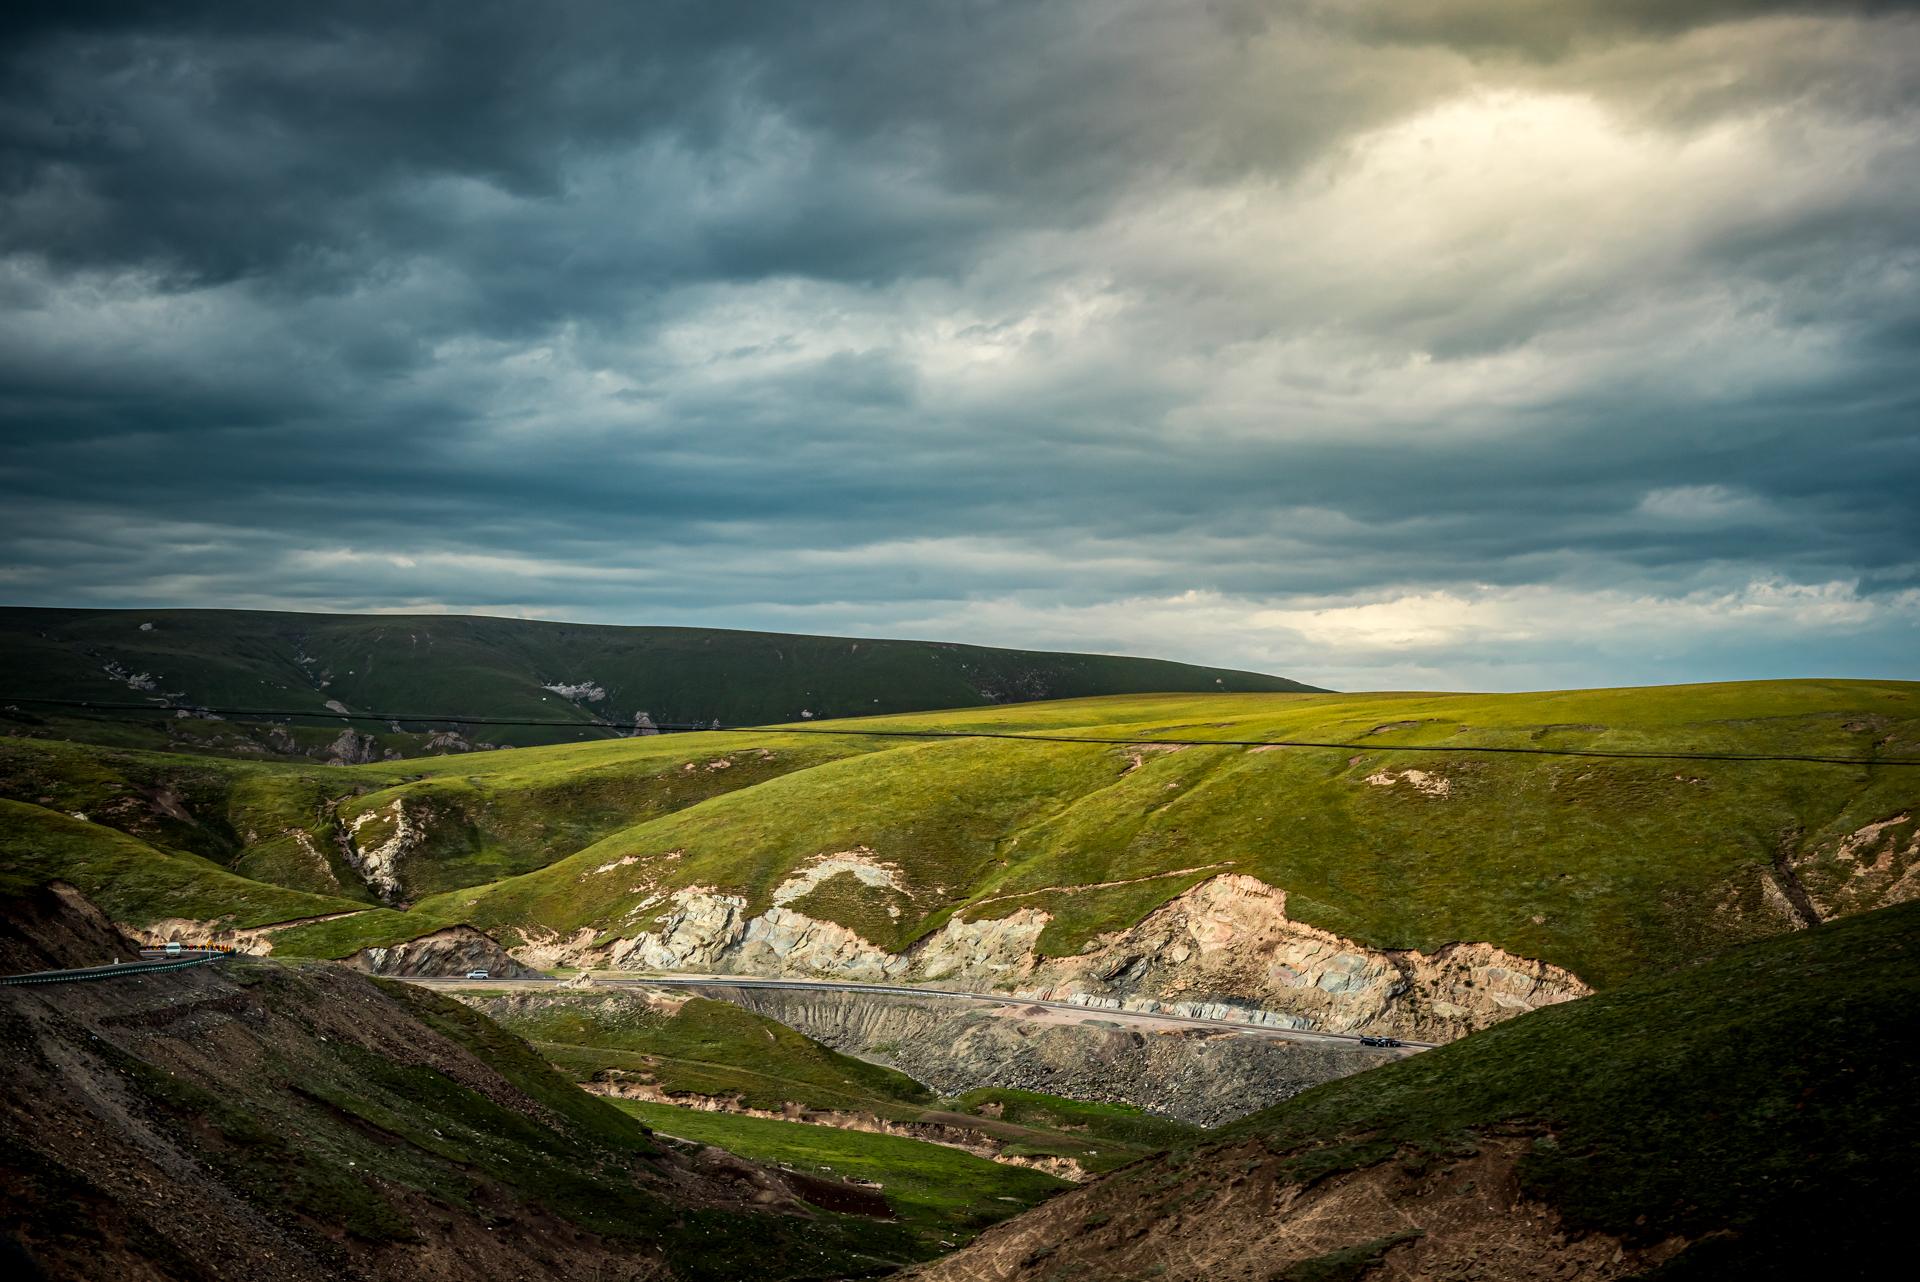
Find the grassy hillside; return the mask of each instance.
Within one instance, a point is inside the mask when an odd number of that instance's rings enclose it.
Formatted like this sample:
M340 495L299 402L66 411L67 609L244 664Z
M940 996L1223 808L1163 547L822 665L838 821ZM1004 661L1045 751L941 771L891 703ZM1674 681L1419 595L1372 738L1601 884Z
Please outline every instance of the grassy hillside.
M390 806L402 796L427 831L404 877L409 895L474 884L541 867L609 834L731 790L867 749L869 743L719 734L653 737L374 764L348 768L146 752L34 739L0 739L0 794L126 832L163 848L192 852L254 879L371 904L376 898L343 857L338 834L368 815L354 836L364 846L391 836Z
M932 1251L962 1243L987 1226L1070 1187L1065 1182L1037 1170L1000 1164L955 1149L892 1135L830 1129L805 1123L705 1111L622 1099L614 1105L665 1135L722 1148L743 1158L829 1178L859 1180L878 1186L903 1226L917 1234Z
M412 986L379 982L339 967L237 961L216 969L89 984L0 990L0 1045L6 1046L11 1086L0 1112L0 1226L16 1276L267 1276L290 1279L456 1276L555 1278L638 1276L683 1279L862 1276L928 1253L915 1236L880 1218L854 1218L825 1208L850 1203L885 1212L861 1191L676 1156L629 1115L577 1089L518 1040L478 1014ZM48 934L44 910L28 926Z
M369 900L333 856L343 829L361 849L391 846L406 912L381 910L284 933L281 948L334 956L460 920L529 939L589 930L604 942L657 928L674 889L697 886L741 896L754 914L816 857L849 851L887 873L891 886L838 874L785 903L898 950L958 915L977 921L1034 906L1052 915L1040 947L1070 955L1098 932L1128 925L1196 882L1231 870L1285 889L1291 916L1378 948L1431 950L1452 940L1485 940L1606 986L1794 925L1794 913L1837 916L1913 895L1920 861L1920 768L1778 761L1683 761L1389 751L1396 745L1920 757L1920 685L1801 681L1511 695L1169 695L1082 700L864 720L787 737L771 731L654 738L341 768L242 763L14 741L0 748L0 794L91 819L296 889ZM857 737L840 728L1090 735L1114 744ZM1358 743L1356 748L1258 748L1219 741L1274 739ZM1220 743L1166 750L1169 738Z
M698 998L653 1003L639 993L592 991L513 995L462 992L461 999L533 1044L550 1062L576 1080L656 1087L676 1100L707 1103L724 1111L773 1111L801 1121L848 1114L899 1125L917 1136L970 1143L1022 1158L1068 1158L1085 1171L1107 1171L1192 1137L1198 1128L1122 1105L1080 1102L1032 1092L988 1088L944 1101L903 1073L833 1051L791 1028L727 1002Z
M1055 915L1041 946L1054 955L1074 952L1096 932L1126 925L1198 880L1232 870L1286 889L1292 916L1376 947L1432 949L1452 940L1487 940L1604 985L1784 927L1765 880L1779 859L1819 904L1838 912L1873 906L1917 860L1911 816L1920 808L1920 769L1757 762L1630 760L1483 754L1424 756L1380 750L1394 744L1920 756L1920 685L1791 682L1504 696L1360 695L1113 699L875 721L877 726L1033 732L1087 731L1123 746L974 740L910 741L782 776L616 833L538 872L423 901L422 911L497 928L633 932L650 924L648 897L677 886L708 885L745 895L751 912L771 904L773 889L814 855L860 848L899 866L898 889L859 892L830 883L788 906L846 923L885 947L901 947L959 914L990 919L1030 905ZM1363 749L1129 748L1169 739L1297 739L1364 743ZM1854 833L1891 819L1866 850L1846 847ZM617 877L597 871L624 859Z
M609 1072L619 1078L651 1083L670 1093L735 1098L744 1108L777 1111L790 1104L804 1108L870 1111L885 1117L916 1115L934 1102L931 1092L902 1073L837 1053L793 1030L727 1002L694 997L670 1009L659 1009L631 995L566 994L470 1002L534 1045L559 1068L581 1081Z
M1367 1261L1391 1260L1396 1274L1503 1277L1640 1275L1668 1279L1866 1278L1903 1253L1920 1116L1911 1087L1920 1049L1920 905L1909 904L1758 944L1587 1000L1535 1012L1435 1051L1316 1088L1231 1126L1217 1140L1132 1169L1010 1225L979 1247L929 1268L928 1277L972 1277L991 1259L996 1277L1360 1277Z
M393 723L364 718L295 721L276 729L261 721L90 714L24 705L0 714L14 728L125 746L326 756L343 727L374 737L376 749L412 754L446 749L433 732L457 731L463 742L520 745L607 737L645 712L655 722L748 724L1067 697L1154 691L1276 691L1309 689L1282 678L1140 658L1011 650L927 642L839 638L681 628L612 627L464 616L363 616L224 611L86 611L0 608L0 670L9 673L0 696L137 702L162 699L208 707L269 708L327 714L334 704L359 712L563 721L572 728Z
M360 909L364 904L351 900L309 894L239 876L199 856L162 850L123 833L36 806L0 800L0 849L6 859L0 869L0 888L13 893L60 879L75 885L101 906L117 923L143 927L167 918L221 919L225 926L242 928Z

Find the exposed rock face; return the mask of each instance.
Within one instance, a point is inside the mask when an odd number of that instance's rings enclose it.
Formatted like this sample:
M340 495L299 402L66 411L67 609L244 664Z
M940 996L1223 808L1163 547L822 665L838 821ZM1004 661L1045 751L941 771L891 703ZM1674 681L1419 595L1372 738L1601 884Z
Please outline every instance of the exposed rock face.
M373 736L360 733L346 728L327 746L327 764L336 765L362 764L379 760L381 755L378 742Z
M538 973L514 960L496 940L471 926L457 925L394 946L365 949L348 959L346 964L375 975L398 977L461 977L474 970L486 970L492 978L535 978Z
M1920 825L1911 811L1903 811L1860 827L1829 847L1801 851L1788 859L1789 869L1804 890L1809 906L1820 921L1920 898Z
M423 840L425 831L408 809L404 799L396 798L388 807L361 813L338 831L342 852L348 862L382 901L389 904L397 902L401 895L399 861Z
M1038 964L1037 941L1051 918L1046 913L1026 907L1006 917L976 921L950 920L940 931L919 941L911 951L916 977L929 982L980 983L996 989L1017 983L1032 974Z
M1076 957L1042 958L1036 948L1049 916L1029 907L1001 919L953 920L900 955L888 953L846 927L784 907L783 891L815 874L809 868L774 893L775 905L750 917L746 898L696 886L672 893L672 909L655 930L594 950L590 930L567 946L547 940L519 952L535 965L576 964L714 973L932 983L973 991L1010 990L1022 995L1108 1007L1232 1019L1301 1029L1388 1033L1423 1040L1446 1040L1534 1008L1587 994L1589 987L1565 969L1511 954L1486 943L1452 944L1428 954L1371 949L1287 917L1285 893L1243 874L1213 877L1172 900L1130 929L1100 937ZM816 867L838 873L842 865L824 859ZM857 851L831 857L843 863Z
M709 992L794 1028L839 1051L897 1068L943 1094L954 1095L982 1086L1033 1090L1075 1099L1123 1103L1198 1124L1214 1126L1285 1099L1307 1087L1380 1064L1380 1051L1200 1031L1146 1032L1098 1022L1071 1022L1054 1017L1025 1019L972 1004L850 992L742 988Z
M1452 944L1430 953L1372 950L1287 917L1285 893L1249 876L1231 875L1212 878L1162 906L1130 930L1102 937L1084 954L1038 964L1021 991L1057 999L1336 1031L1389 1032L1422 1040L1447 1040L1531 1009L1585 995L1591 990L1566 969L1519 957L1486 943Z

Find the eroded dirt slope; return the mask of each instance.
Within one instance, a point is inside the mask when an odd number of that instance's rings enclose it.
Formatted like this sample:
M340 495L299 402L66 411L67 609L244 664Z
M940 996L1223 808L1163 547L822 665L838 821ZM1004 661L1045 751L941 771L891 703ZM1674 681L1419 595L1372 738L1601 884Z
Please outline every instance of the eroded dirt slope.
M816 1210L822 1200L850 1209L878 1201L854 1189L826 1189L711 1152L686 1158L659 1147L643 1127L552 1073L525 1045L476 1014L420 990L379 982L341 966L243 962L93 983L0 988L0 1046L10 1077L0 1115L0 1183L5 1241L21 1268L51 1278L707 1278L839 1275L910 1257L890 1225ZM62 966L95 962L112 929L81 900L53 895L16 908L10 939L39 938L43 960Z

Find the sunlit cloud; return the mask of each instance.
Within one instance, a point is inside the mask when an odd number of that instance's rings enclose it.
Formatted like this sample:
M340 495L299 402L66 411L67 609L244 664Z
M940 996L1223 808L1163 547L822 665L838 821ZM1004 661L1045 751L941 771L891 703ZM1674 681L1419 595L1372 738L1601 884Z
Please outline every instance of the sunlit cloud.
M1270 3L916 7L850 1L818 6L587 7L561 30L515 9L475 11L457 51L425 20L381 5L255 15L244 32L214 12L23 26L0 57L0 423L0 583L21 603L491 612L604 621L814 629L1168 654L1350 686L1579 684L1737 675L1911 674L1920 554L1911 498L1920 475L1920 21L1882 5Z

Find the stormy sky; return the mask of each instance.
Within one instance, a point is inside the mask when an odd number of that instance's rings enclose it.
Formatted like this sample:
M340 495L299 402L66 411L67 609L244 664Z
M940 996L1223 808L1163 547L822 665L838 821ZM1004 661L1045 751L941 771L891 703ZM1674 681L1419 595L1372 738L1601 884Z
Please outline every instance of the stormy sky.
M448 611L896 636L1141 653L1271 671L1341 688L1513 688L1768 676L1920 676L1920 14L1907 5L1666 0L1301 0L1290 3L200 4L13 6L0 36L0 595L12 604Z

